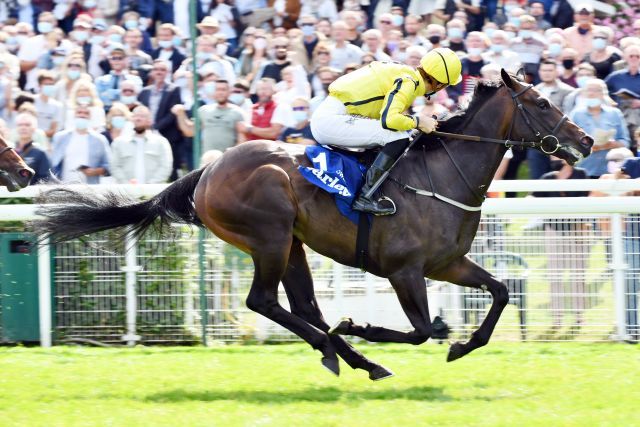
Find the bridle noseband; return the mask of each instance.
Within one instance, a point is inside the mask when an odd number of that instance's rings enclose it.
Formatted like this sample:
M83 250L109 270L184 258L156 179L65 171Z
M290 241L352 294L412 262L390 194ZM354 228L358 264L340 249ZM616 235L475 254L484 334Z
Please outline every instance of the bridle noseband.
M8 151L15 150L12 147L8 146L5 147L0 150L0 156L1 156Z
M536 120L540 125L540 121L536 119L534 115L527 110L519 99L520 96L533 87L530 83L518 92L516 92L507 86L517 111L520 111L522 116L524 119L526 124L529 128L539 140L531 143L533 148L539 148L544 153L548 155L554 154L556 152L561 148L561 144L555 134L568 118L566 114L564 114L549 134L541 137L541 132L537 130L533 125L531 119ZM511 139L512 130L516 120L516 113L512 118L507 136L507 142ZM550 150L545 149L545 145L547 141L550 141L552 145ZM547 127L543 124L541 124L544 130Z

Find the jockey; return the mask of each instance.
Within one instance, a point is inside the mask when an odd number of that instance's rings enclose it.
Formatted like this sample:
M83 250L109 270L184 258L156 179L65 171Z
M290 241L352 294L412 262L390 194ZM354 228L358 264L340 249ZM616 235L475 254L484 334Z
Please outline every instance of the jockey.
M427 115L409 115L405 113L418 96L430 96L450 85L457 85L461 80L461 62L452 50L445 48L436 48L427 53L422 59L417 69L396 62L374 62L339 78L329 86L329 95L318 107L311 120L311 132L319 144L353 148L368 148L376 146L383 146L366 175L366 181L353 205L353 209L377 215L389 215L395 213L395 206L389 198L373 199L373 194L385 180L387 173L408 147L411 130L418 129L427 134L435 130L438 121ZM383 201L389 202L390 206L381 206Z

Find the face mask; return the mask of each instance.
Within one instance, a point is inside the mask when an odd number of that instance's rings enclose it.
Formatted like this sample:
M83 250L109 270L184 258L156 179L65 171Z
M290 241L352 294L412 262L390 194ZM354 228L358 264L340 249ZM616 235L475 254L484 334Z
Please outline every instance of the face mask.
M605 49L607 42L605 39L601 38L594 38L592 41L592 45L594 49L599 50Z
M201 61L206 61L210 59L211 58L211 54L208 52L197 52L196 54L196 58Z
M513 5L509 4L511 5L504 5L504 10L506 14L508 14L513 10L518 7L517 5Z
M101 35L95 35L90 38L89 43L99 45L97 44L101 44L105 41L105 37Z
M584 28L578 27L578 31L580 35L586 35L589 31L591 29L587 28Z
M77 80L80 76L81 72L78 70L72 69L67 71L67 77L71 80Z
M178 36L174 36L172 41L175 47L180 47L182 44L182 39Z
M533 37L533 31L529 30L521 30L519 33L520 37L521 37L524 39L529 39Z
M549 45L549 55L555 57L559 55L561 53L562 49L562 45L557 43L553 43Z
M162 40L158 41L159 48L166 49L171 48L173 45L173 41L171 40Z
M504 45L496 44L492 44L490 48L491 50L492 51L496 53L500 53L504 51L505 47Z
M404 17L401 15L393 15L392 18L392 22L394 26L401 26L404 22Z
M51 97L55 95L55 87L52 85L44 85L43 87L42 85L41 93L46 96L49 97Z
M593 78L594 77L588 76L580 76L576 78L576 82L579 88L583 88L589 80Z
M302 25L302 32L304 36L311 36L315 34L315 29L313 25Z
M85 0L83 4L84 8L89 9L95 8L97 6L97 2L94 0Z
M52 56L52 62L55 66L59 66L63 64L65 60L65 58L63 57L54 56L53 58Z
M253 43L253 47L258 50L265 49L267 45L266 39L262 38L256 38Z
M74 33L74 37L76 41L83 42L89 39L89 33L85 31L77 31L75 32Z
M52 31L53 30L53 26L54 25L49 22L43 21L39 22L38 22L37 26L38 30L39 33L46 34Z
M229 97L229 101L234 104L239 106L243 104L245 99L244 95L239 93L231 93Z
M484 49L478 48L468 48L468 52L469 56L480 56L483 50Z
M495 32L495 29L493 28L488 28L483 30L487 37L491 38Z
M564 68L568 70L574 69L573 68L575 64L575 60L573 59L564 59L562 62Z
M216 45L216 53L220 56L224 57L226 54L228 49L228 45L225 43L220 43Z
M215 94L216 90L215 82L208 82L203 85L204 90L204 93L210 97L211 97Z
M558 171L562 168L564 164L562 160L551 160L550 163L550 167L552 171Z
M89 126L89 120L85 118L81 118L77 117L75 119L75 128L79 130L84 130L88 128Z
M107 22L103 19L99 18L94 18L93 23L94 26L101 26L105 28L108 28Z
M300 123L308 119L308 113L305 111L293 111L293 117L296 122L296 123Z
M77 97L76 99L76 103L80 105L88 105L92 102L92 98L90 97Z
M122 43L122 36L121 36L118 34L112 34L109 36L109 40L114 43Z
M441 39L442 38L438 35L433 35L435 36L430 36L428 39L430 43L435 45L440 43Z
M590 108L594 108L600 106L602 102L600 99L596 98L588 98L585 100L585 104Z
M516 37L517 34L515 32L509 31L504 32L506 33L508 39L512 39Z
M128 96L121 95L120 97L120 101L126 105L134 104L137 100L137 97L128 95Z
M5 41L5 44L9 46L13 46L18 45L18 43L16 37L10 36L12 37L8 37Z
M447 34L450 39L459 39L463 37L463 32L461 29L457 28L450 28L447 30Z
M124 22L124 25L127 30L137 29L139 24L137 20L135 20L131 19L133 20L128 20Z
M117 129L121 129L125 126L126 122L126 118L122 116L115 116L111 118L111 126Z
M508 22L516 26L516 27L520 27L521 21L519 17L509 17Z

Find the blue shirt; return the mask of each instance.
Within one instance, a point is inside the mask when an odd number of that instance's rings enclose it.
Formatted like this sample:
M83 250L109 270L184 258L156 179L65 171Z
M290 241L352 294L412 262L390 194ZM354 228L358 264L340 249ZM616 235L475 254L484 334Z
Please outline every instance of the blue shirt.
M594 117L588 110L587 107L578 107L569 114L570 119L572 120L588 134L594 135L598 129L605 130L615 130L614 139L618 142L624 143L626 147L629 147L630 141L628 129L622 113L618 108L602 105L602 110L598 118ZM607 172L607 164L606 155L609 150L600 150L593 153L588 157L576 165L586 170L588 175L592 177L598 177Z
M610 95L619 103L621 99L613 94L622 89L626 89L636 94L640 95L640 71L634 75L630 74L628 69L624 69L612 73L604 80L608 87Z

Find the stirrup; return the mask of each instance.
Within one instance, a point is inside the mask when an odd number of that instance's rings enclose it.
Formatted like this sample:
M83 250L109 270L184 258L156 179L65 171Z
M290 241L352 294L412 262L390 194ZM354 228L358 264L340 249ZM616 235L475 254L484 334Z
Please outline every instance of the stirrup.
M386 196L382 196L382 197L378 199L378 203L381 201L388 201L392 205L393 211L392 213L386 214L388 215L392 215L396 213L397 209L395 202L390 198Z

